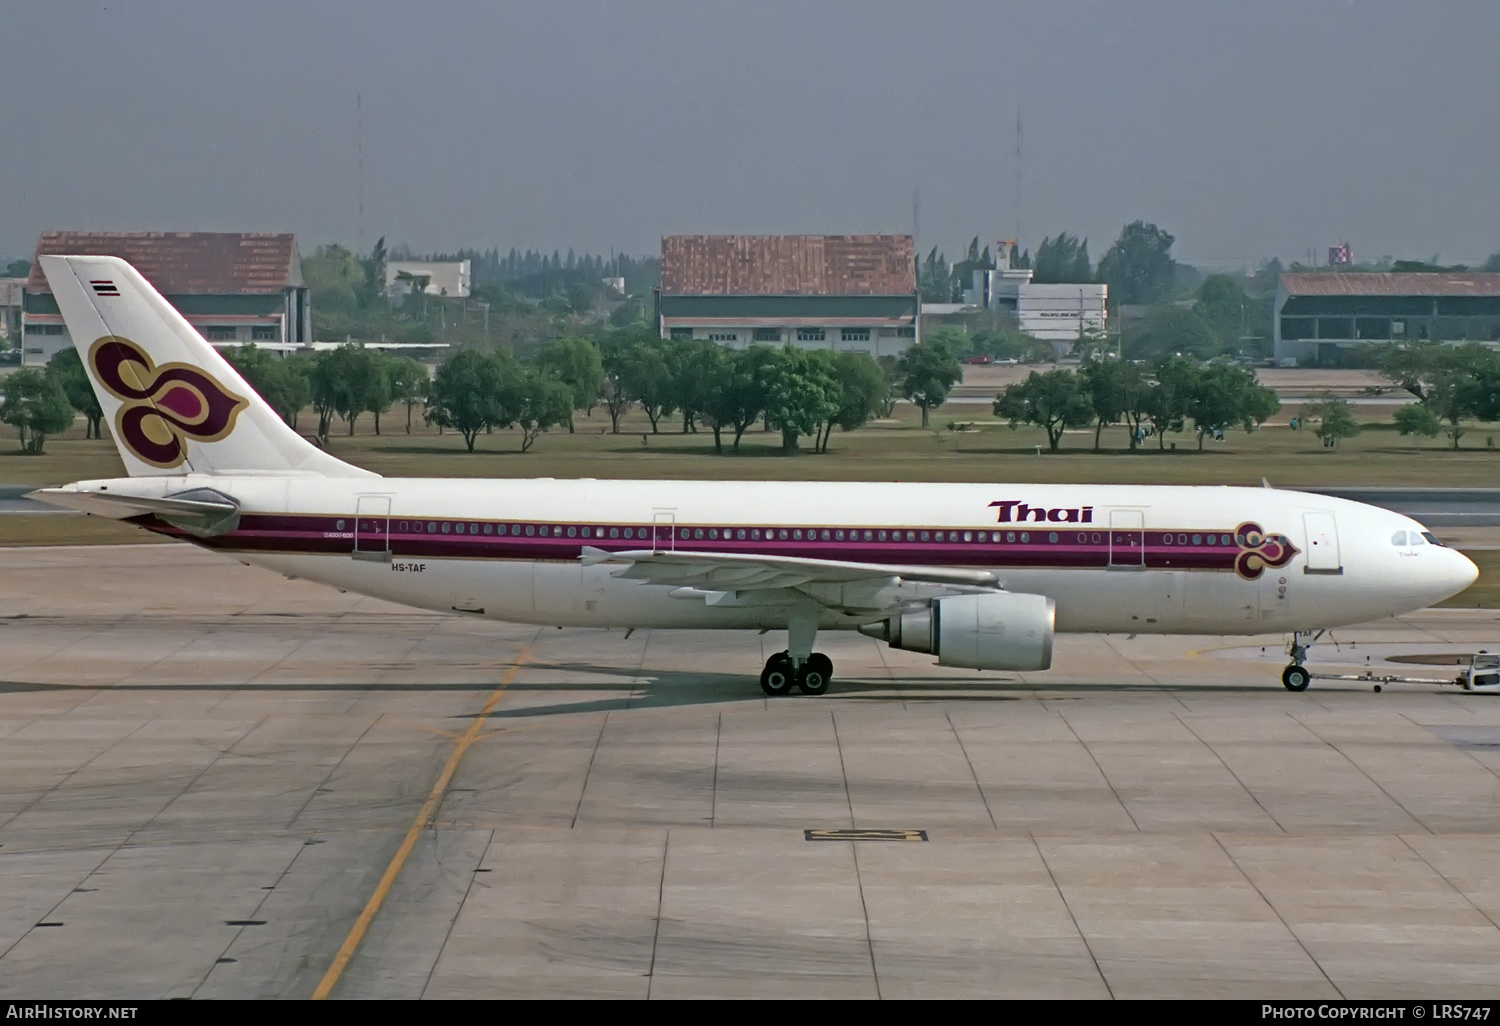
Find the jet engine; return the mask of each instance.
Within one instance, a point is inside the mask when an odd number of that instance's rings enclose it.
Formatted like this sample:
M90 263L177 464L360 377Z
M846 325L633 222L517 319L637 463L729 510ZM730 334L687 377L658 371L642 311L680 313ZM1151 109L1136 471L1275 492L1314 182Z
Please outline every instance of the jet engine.
M937 655L939 665L980 669L1031 671L1050 668L1055 626L1055 601L1043 595L1000 592L988 594L958 595L934 599L927 607L903 612L882 621L859 627L860 633L886 641L892 647Z

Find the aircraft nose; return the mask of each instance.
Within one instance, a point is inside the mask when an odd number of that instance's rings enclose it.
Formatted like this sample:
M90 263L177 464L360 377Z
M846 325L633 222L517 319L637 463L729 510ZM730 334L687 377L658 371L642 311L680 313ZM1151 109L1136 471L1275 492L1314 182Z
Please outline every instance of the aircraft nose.
M1450 553L1455 559L1455 565L1453 571L1454 594L1461 592L1473 584L1479 578L1479 570L1476 564L1466 556L1455 550Z

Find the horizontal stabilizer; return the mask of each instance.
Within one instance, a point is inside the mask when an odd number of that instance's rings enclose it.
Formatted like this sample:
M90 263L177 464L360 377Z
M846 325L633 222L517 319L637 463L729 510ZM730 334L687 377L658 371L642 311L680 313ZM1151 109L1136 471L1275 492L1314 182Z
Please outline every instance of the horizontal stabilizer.
M240 507L237 501L213 489L197 489L165 497L145 497L99 491L68 488L44 488L25 494L27 498L57 506L115 519L122 519L145 514L153 514L196 535L211 536L233 530L238 522Z

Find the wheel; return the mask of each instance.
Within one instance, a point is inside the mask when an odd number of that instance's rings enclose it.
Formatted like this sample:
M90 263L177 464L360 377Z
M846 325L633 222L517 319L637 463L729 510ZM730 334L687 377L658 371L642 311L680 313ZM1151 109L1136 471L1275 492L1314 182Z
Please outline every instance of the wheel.
M1308 688L1311 678L1305 668L1295 663L1286 667L1282 675L1282 682L1287 689L1294 692L1302 692Z
M828 657L820 653L813 653L799 669L797 682L803 693L811 695L825 694L832 680L832 663Z
M765 665L760 678L763 691L769 696L782 696L788 694L795 682L794 667L789 655L784 652L772 656Z

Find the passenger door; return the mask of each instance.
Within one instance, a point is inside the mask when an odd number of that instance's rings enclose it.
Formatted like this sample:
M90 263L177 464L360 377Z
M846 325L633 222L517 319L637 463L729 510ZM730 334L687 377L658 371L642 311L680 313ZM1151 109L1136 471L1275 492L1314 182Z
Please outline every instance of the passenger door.
M1110 517L1109 569L1144 569L1144 544L1143 513L1138 510L1111 510Z
M391 499L389 495L362 495L357 497L353 558L374 561L389 561L391 554L389 540L389 530Z
M1305 513L1304 520L1307 541L1305 574L1341 575L1343 571L1335 520L1332 513Z

